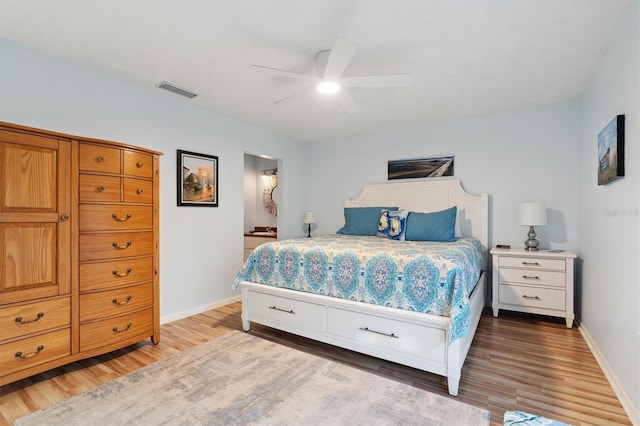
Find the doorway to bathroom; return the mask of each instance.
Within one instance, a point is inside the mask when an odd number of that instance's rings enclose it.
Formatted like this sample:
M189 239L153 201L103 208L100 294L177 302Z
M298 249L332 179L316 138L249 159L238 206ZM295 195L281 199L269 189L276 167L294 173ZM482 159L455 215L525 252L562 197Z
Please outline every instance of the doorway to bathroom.
M245 259L251 249L260 244L269 240L277 239L278 217L278 206L281 202L280 191L281 182L278 170L279 160L269 156L245 153L244 158L244 245Z

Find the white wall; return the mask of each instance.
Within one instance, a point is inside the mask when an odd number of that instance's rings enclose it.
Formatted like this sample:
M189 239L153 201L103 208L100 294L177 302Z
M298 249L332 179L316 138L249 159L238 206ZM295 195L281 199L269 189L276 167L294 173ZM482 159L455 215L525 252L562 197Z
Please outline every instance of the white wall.
M486 192L490 195L490 243L510 244L515 247L523 246L528 229L517 224L517 207L520 202L539 201L546 203L548 211L548 226L535 228L543 247L575 250L577 242L577 164L575 157L577 151L579 131L577 106L573 102L558 105L449 122L426 127L399 130L391 132L353 138L312 146L310 157L315 159L309 166L309 193L314 195L307 198L307 208L313 210L318 226L317 234L334 233L344 222L342 212L343 198L357 196L365 183L387 182L387 161L451 154L455 155L454 178L461 180L466 190L475 194Z
M112 140L162 151L165 155L161 159L160 258L161 316L164 321L182 316L208 305L214 305L237 296L229 287L243 260L244 152L258 152L281 159L282 192L280 236L302 236L298 225L304 213L304 171L302 164L303 147L297 142L203 109L176 95L151 87L146 88L127 83L91 69L40 53L0 38L0 121L8 122L76 135ZM176 207L176 149L215 155L219 156L219 208Z
M579 234L578 253L582 261L582 327L595 344L599 355L612 371L614 385L622 387L629 399L626 403L634 406L636 423L640 422L640 392L639 313L640 309L639 250L639 158L640 154L638 121L639 115L639 35L638 30L639 12L637 2L613 40L581 99L581 134L578 154L579 174ZM607 123L618 114L626 114L625 177L605 186L597 186L597 136Z

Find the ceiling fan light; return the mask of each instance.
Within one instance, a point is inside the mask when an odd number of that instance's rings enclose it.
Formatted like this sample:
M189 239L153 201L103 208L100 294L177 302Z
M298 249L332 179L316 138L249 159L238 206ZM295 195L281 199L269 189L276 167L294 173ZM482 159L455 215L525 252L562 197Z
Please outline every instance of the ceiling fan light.
M339 84L335 81L331 80L323 80L317 85L317 89L320 93L327 94L333 94L337 93L340 89L341 88Z

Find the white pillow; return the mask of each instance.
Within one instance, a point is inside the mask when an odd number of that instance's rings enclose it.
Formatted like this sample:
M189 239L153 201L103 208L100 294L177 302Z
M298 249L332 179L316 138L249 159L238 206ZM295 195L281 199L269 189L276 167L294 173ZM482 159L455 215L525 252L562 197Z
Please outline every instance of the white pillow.
M456 212L455 227L454 234L456 239L462 238L462 236L460 228L460 209L458 208Z

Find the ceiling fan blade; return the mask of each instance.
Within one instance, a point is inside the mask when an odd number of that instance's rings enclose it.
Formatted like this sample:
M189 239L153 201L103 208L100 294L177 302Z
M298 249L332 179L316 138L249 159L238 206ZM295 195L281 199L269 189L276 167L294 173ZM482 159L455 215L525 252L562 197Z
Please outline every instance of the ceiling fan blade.
M315 89L313 88L308 88L301 90L290 95L280 99L274 102L274 105L282 103L286 103L308 93L313 90Z
M343 87L406 87L411 85L412 79L412 74L397 74L395 75L385 75L361 76L347 77L340 79L340 85Z
M338 80L349 64L359 47L359 45L351 41L339 38L337 38L334 44L330 54L324 74L324 79L333 80Z
M311 81L316 81L317 79L316 77L304 74L297 73L289 71L258 65L253 64L252 67L268 72L272 74L281 76L300 80Z
M341 91L337 97L337 101L348 114L353 114L357 113L361 111L361 107L356 102L346 91Z

